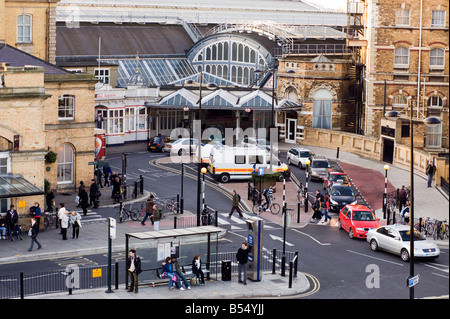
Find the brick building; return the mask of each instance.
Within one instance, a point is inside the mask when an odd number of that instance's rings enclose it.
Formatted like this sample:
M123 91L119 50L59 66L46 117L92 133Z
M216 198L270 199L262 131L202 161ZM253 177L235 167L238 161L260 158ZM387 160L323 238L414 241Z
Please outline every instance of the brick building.
M353 46L355 53L355 62L363 65L362 74L364 110L361 128L365 135L382 138L384 154L383 159L389 162L394 154L396 143L409 145L409 116L412 108L415 131L415 147L427 151L432 155L449 149L448 109L449 83L449 9L448 2L443 0L426 1L420 0L375 0L355 1L349 0L349 13L350 17L348 43ZM429 116L437 116L443 124L436 128L425 127L422 120ZM384 112L391 110L398 110L402 117L394 122L384 119Z

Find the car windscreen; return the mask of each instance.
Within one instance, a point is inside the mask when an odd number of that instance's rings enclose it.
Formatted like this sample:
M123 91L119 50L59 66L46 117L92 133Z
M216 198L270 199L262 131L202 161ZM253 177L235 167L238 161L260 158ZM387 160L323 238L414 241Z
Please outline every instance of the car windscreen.
M313 161L312 163L312 167L315 168L328 168L328 162L326 161Z
M332 196L354 196L354 194L351 188L349 187L334 187L332 190Z
M374 221L376 220L372 212L368 211L353 211L353 218L351 218L355 221Z
M305 158L310 158L308 157L313 156L313 154L311 152L307 151L300 151L300 157Z
M163 137L154 137L152 142L155 143L161 143L163 141Z
M401 237L403 241L410 241L410 230L405 230L403 231L399 231ZM415 230L414 233L414 241L418 241L425 240L425 239L419 232Z

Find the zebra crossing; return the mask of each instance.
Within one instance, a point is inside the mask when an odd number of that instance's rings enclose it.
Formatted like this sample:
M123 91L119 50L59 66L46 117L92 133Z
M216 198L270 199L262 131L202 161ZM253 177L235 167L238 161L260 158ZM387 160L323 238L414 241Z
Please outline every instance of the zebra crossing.
M229 213L219 213L218 216L218 226L227 226L231 227L231 230L246 230L246 220L251 217L255 217L256 216L252 213L248 213L242 212L243 215L242 219L236 211L229 219ZM266 229L274 228L271 226L266 224L264 227Z
M86 217L83 213L83 211L77 211L77 213L79 213L81 217L81 221L82 225L84 225L96 223L106 222L109 220L98 213L89 209L87 211Z

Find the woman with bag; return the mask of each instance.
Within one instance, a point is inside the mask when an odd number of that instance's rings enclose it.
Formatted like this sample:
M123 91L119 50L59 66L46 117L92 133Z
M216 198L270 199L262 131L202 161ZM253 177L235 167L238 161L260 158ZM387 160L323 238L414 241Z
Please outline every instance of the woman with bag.
M204 278L204 274L201 267L202 267L201 262L200 255L196 253L192 262L192 272L197 276L195 277L200 278L200 285L204 285L205 283Z
M173 284L175 281L180 290L185 290L182 286L180 280L180 279L174 272L172 263L170 257L167 257L165 261L166 262L161 265L163 265L161 273L161 277L164 278L169 278L169 285L168 285L170 289L174 289Z
M33 217L32 219L31 217L31 227L28 234L31 238L31 244L29 249L28 250L28 251L32 251L35 242L38 246L37 250L42 248L42 245L37 241L37 237L39 232L39 226L36 220L37 219Z
M330 200L328 195L325 195L324 200L322 204L323 211L322 213L325 218L323 224L325 224L329 221L327 220L331 220L331 218L328 214L330 207ZM322 222L320 222L318 223L322 223Z
M70 217L69 217L71 225L72 225L73 232L72 233L72 239L74 239L76 235L77 240L78 239L79 235L79 230L82 226L81 225L81 218L80 214L74 211L72 211Z

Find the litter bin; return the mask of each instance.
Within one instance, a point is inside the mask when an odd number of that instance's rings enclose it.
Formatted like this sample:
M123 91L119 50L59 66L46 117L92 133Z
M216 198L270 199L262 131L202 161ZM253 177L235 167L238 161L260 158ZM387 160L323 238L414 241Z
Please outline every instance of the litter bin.
M221 271L222 277L222 281L231 281L231 260L225 260L223 261L222 262Z

